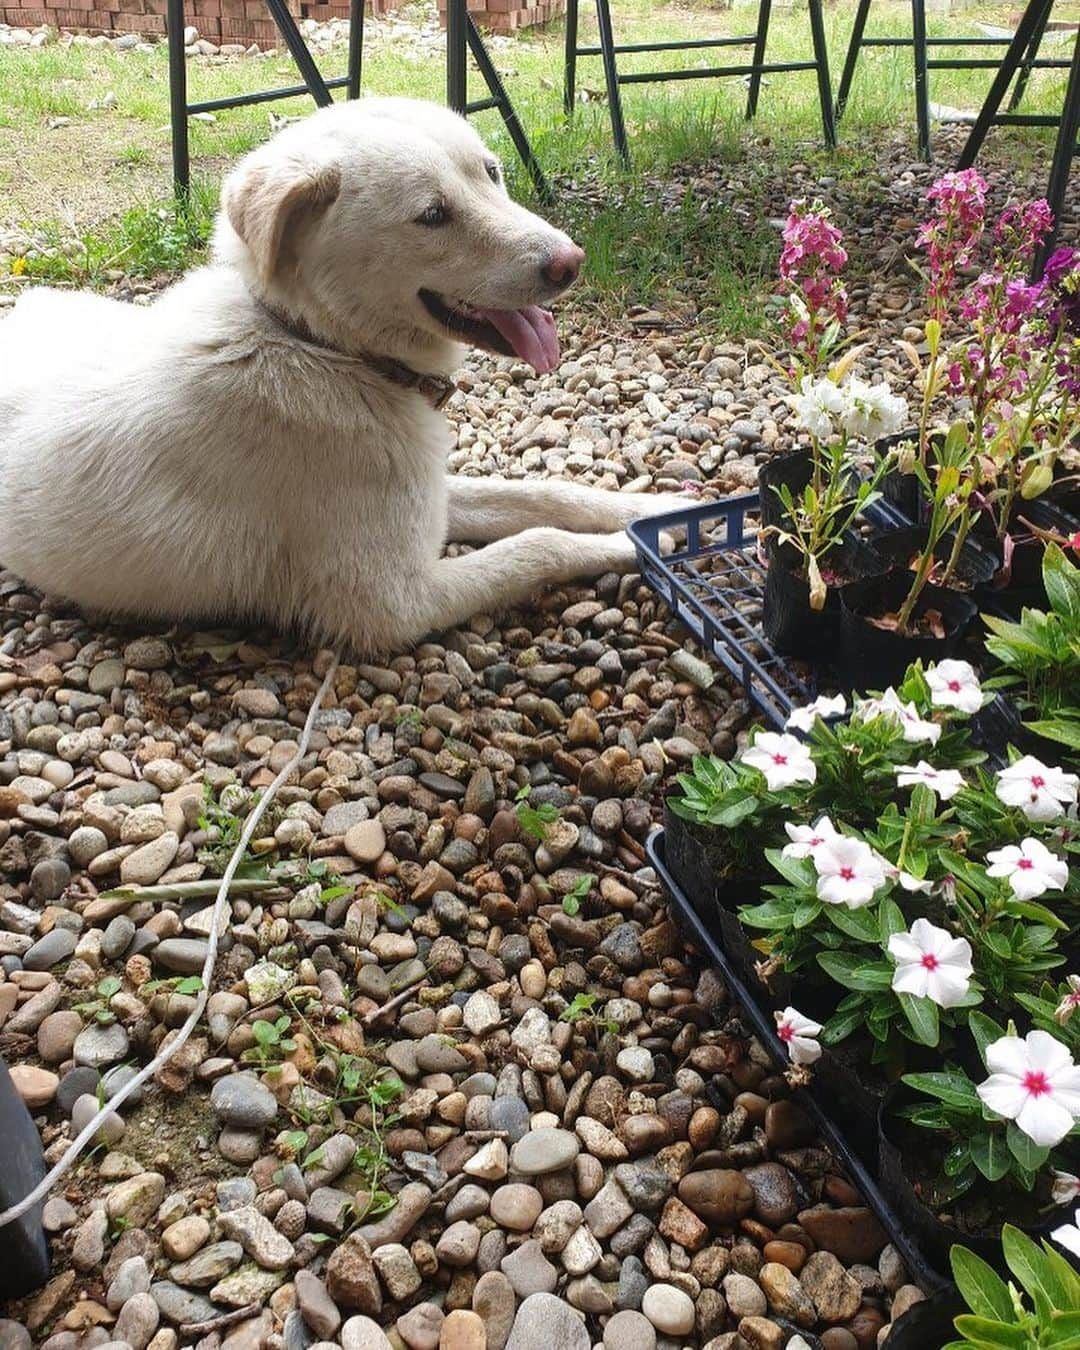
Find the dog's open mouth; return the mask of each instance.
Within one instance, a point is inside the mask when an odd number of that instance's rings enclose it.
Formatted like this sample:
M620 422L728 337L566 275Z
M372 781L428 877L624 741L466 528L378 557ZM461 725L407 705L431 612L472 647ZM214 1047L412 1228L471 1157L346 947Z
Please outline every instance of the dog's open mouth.
M500 309L475 307L460 301L451 304L433 292L422 288L418 295L426 309L455 339L505 355L515 355L527 362L540 374L553 370L559 362L560 350L552 313L537 306L529 306L519 309Z

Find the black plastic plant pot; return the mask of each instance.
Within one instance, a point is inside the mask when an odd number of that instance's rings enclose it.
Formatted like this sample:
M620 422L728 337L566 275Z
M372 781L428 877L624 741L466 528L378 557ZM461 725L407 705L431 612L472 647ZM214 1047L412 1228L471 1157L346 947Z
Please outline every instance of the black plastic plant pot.
M957 1339L954 1327L954 1318L969 1311L966 1304L955 1288L948 1287L935 1292L929 1297L914 1304L893 1324L886 1343L888 1350L933 1350Z
M1046 605L1046 595L1042 580L1042 565L1045 552L1045 541L1027 526L1068 538L1080 530L1080 520L1054 501L1041 497L1033 501L1018 503L1014 510L1010 533L1013 539L1010 574L1005 585L1000 588L1011 603L1010 608L1016 608L1018 602L1032 606Z
M809 583L805 576L804 558L796 548L770 537L767 546L768 561L763 598L763 631L776 650L788 656L820 663L828 659L839 637L840 617L839 587L851 581L873 575L882 569L876 551L852 533L831 549L822 561L823 575L828 586L825 605L820 611L811 608Z
M887 1088L865 1079L845 1049L847 1041L836 1047L826 1047L814 1068L815 1084L849 1139L870 1166L877 1167L876 1133L879 1113Z
M912 579L909 573L893 572L889 574L851 583L841 591L842 619L841 631L842 675L849 684L874 689L898 681L912 662L921 659L924 665L951 656L977 612L977 606L969 595L926 585L920 595L911 615L917 627L927 614L937 612L944 630L941 638L921 630L910 636L869 622L898 612L909 591Z
M928 525L915 525L876 535L871 542L875 551L886 565L886 570L913 575L919 555L925 550L929 531ZM970 592L990 584L998 567L998 558L969 537L962 545L956 567L946 585L946 589ZM940 577L951 556L956 536L950 532L939 541L934 551L935 560L942 566L935 568L935 582L940 585Z
M0 1165L0 1212L23 1200L43 1180L45 1169L40 1138L28 1111L16 1090L4 1061L0 1057L0 1139L3 1143L3 1161ZM39 1204L0 1230L4 1259L0 1266L0 1298L8 1299L20 1297L38 1288L48 1280L50 1271L49 1253L41 1218L43 1205Z
M918 479L912 474L903 474L896 470L892 470L883 476L879 486L885 500L912 523L923 520L927 514L927 508ZM882 458L902 444L918 442L918 429L913 427L902 432L878 440L875 444L875 451Z
M739 975L757 995L763 1007L770 1008L786 1000L790 993L790 980L775 979L766 987L755 970L762 957L753 947L754 931L745 929L739 920L738 908L759 902L761 889L771 878L765 874L749 877L728 877L723 874L723 831L711 831L717 837L713 843L708 829L682 819L665 803L664 822L670 868L703 921L716 936Z
M1005 1191L1002 1212L989 1216L982 1232L959 1227L951 1210L938 1210L922 1198L920 1183L915 1178L928 1157L928 1146L933 1137L929 1132L907 1124L896 1112L896 1108L916 1098L903 1087L890 1090L882 1104L878 1122L878 1179L885 1196L926 1258L944 1275L950 1273L950 1249L959 1243L1001 1270L1004 1265L999 1233L1004 1222L1012 1223L1038 1242L1071 1214L1065 1206L1041 1215L1032 1199L1030 1215L1018 1213L1010 1191ZM1003 1195L999 1182L995 1194ZM992 1194L996 1189L987 1183Z
M797 499L804 488L811 482L813 470L812 452L808 449L799 449L769 460L758 468L761 528L782 525L786 515L783 505L775 489L786 486L790 489L793 499ZM858 484L858 473L853 467L846 472L847 492L854 493Z

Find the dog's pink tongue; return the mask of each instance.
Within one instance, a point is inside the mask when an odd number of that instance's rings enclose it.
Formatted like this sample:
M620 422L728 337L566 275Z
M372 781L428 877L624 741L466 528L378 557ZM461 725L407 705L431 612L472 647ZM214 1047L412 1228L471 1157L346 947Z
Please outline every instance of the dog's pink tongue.
M552 313L536 306L530 306L517 310L484 309L477 311L491 324L509 344L518 357L528 362L540 375L553 370L559 363L560 349Z

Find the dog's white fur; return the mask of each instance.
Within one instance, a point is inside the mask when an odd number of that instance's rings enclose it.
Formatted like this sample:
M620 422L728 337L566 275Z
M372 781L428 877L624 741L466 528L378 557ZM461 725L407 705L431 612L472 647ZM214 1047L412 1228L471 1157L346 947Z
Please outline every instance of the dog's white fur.
M566 236L518 205L490 177L492 157L466 121L435 106L407 100L373 100L334 106L288 128L243 160L225 182L210 264L191 273L145 309L82 293L32 290L0 325L0 559L30 583L99 612L170 618L260 617L371 653L386 652L425 634L525 599L546 585L633 564L623 525L643 512L643 499L555 481L514 482L447 476L448 425L418 391L396 385L350 353L387 355L423 372L449 374L462 353L417 297L421 287L483 306L514 308L550 299L564 287L543 277L544 260L574 248ZM416 220L435 200L449 207L450 223L433 230ZM266 303L335 350L302 340L268 313ZM454 559L439 556L447 539L489 545ZM678 503L653 497L654 509Z

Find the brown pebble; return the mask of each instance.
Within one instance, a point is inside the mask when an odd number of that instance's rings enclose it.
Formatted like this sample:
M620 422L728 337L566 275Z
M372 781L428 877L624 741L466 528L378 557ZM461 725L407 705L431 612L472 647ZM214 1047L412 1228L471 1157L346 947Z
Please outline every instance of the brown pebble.
M765 1243L763 1250L763 1255L766 1261L780 1264L797 1273L801 1270L807 1259L807 1251L803 1246L796 1242L774 1239Z

